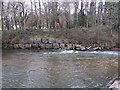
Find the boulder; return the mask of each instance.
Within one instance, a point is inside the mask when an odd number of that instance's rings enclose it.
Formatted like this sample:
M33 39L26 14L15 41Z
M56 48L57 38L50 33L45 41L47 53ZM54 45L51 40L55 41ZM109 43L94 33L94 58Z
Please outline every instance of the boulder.
M56 42L61 44L62 42L63 44L62 40L57 40Z
M40 38L36 38L38 39L34 40L34 43L37 44L42 42L42 39Z
M48 49L52 49L52 44L45 44L45 48Z
M19 44L19 48L21 49L25 49L25 48L24 44Z
M58 43L53 43L53 48L55 49L59 49L60 48Z
M60 47L61 49L65 49L65 44L64 43L60 43Z
M49 43L49 40L44 38L42 38L41 41L43 43Z
M81 50L84 51L87 49L83 46L81 46Z
M25 48L28 49L32 48L31 47L31 44L25 44Z
M75 49L78 50L82 50L83 51L87 49L83 46L81 45L76 44L78 45L75 45Z
M44 49L45 49L45 45L46 44L42 43L40 45L39 43L39 48Z
M68 51L69 50L73 49L73 45L71 44L66 44L67 46Z
M35 49L38 48L38 44L31 44L31 48Z
M36 40L38 41L42 41L42 38L37 38Z
M67 40L63 40L63 43L68 44L70 42Z
M56 43L56 40L54 39L50 39L49 38L48 43L52 43L50 44L55 43Z
M92 50L92 47L90 46L85 48L88 50Z
M72 44L73 50L75 49L75 44Z
M19 45L18 44L14 44L14 48L17 49L19 48Z
M99 47L95 47L95 48L92 49L94 50L101 50L103 48Z
M13 44L9 44L8 47L9 48L14 48L14 45Z
M120 88L120 80L115 80L109 87L110 90L119 90Z

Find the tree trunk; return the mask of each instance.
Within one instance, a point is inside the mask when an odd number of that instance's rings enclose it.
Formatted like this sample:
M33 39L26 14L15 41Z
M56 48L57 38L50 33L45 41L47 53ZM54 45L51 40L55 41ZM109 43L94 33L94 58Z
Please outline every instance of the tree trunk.
M39 21L38 19L39 23L39 29L41 29L41 4L40 0L39 1Z
M74 17L74 27L78 26L77 25L77 19L78 21L77 16L77 12L79 3L77 2L74 3L75 8Z
M36 20L36 27L39 28L39 23L38 25L39 19L38 20L37 10L36 1L34 0L34 4L35 12L36 18L35 16Z
M1 18L2 30L4 29L3 17L4 11L4 4L5 3L1 2L2 6L1 14Z

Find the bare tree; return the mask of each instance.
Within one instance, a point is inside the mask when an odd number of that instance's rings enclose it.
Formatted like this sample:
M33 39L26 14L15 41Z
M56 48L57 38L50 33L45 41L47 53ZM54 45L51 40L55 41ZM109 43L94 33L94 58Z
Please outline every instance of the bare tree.
M77 24L78 20L77 22L78 18L77 16L79 15L77 14L79 2L74 2L75 11L74 12L74 25L76 28Z
M0 3L2 8L1 9L1 18L2 30L4 30L4 20L3 22L4 18L3 15L4 17L4 3L0 1L2 3Z
M71 2L63 2L62 5L64 12L65 18L65 22L66 28L70 29L71 28L71 24L70 20L71 22L70 11L70 6Z
M94 0L94 2L91 2L90 5L90 12L88 14L89 18L88 19L90 20L88 20L90 28L91 26L95 26L96 24L96 1Z
M88 14L89 6L89 2L85 2L85 7L86 19L86 26L88 29Z
M41 4L40 0L39 1L39 21L38 19L39 25L39 29L41 29Z
M23 2L18 2L19 8L20 6L19 11L20 9L19 16L20 16L19 21L20 28L21 30L25 30L25 26L27 21L29 17L29 13L28 13L26 9L25 11L25 3Z
M103 24L102 20L103 22L103 3L104 2L100 1L98 7L98 8L97 21L98 25L102 25Z
M86 16L84 10L84 4L82 0L81 1L81 8L78 14L78 26L83 27L87 26L86 25Z

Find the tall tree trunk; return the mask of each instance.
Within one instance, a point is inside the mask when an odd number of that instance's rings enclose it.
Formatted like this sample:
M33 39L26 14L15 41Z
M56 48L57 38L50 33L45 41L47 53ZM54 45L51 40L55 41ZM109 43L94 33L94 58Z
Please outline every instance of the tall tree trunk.
M5 18L5 22L6 26L5 24L7 30L11 29L10 28L9 25L10 27L8 17L7 15Z
M16 12L15 5L13 9L15 10L13 10L14 16L14 24L15 28L13 28L17 30L18 29L17 26L17 22L16 18L17 20L16 13Z
M78 26L77 25L77 21L79 19L77 17L77 13L79 2L75 2L74 5L75 9L74 16L74 27Z
M95 26L96 24L96 0L92 0L94 1L90 3L90 7L89 18L89 26Z
M41 4L40 0L39 1L39 21L38 19L39 23L39 29L41 29Z
M39 27L38 20L39 22L37 12L37 8L36 3L38 3L34 0L34 4L35 12L36 18L35 16L36 20L36 27L39 28Z
M4 30L4 25L3 20L4 8L4 4L5 3L1 2L2 5L0 6L2 7L1 12L1 18L2 30Z
M31 4L31 12L33 15L33 4L32 0L30 0Z
M98 25L102 25L103 17L103 13L102 15L103 9L103 3L104 2L100 1L98 7L98 11L97 18L98 16L97 21Z
M69 15L69 11L65 10L66 23L66 28L70 29L70 21L69 18L70 20Z
M120 30L120 0L118 3L118 30ZM120 73L119 72L119 74L120 74Z
M86 2L85 4L85 8L86 18L86 26L88 29L88 9L89 5L88 7L89 3L90 2Z
M107 14L108 16L107 11L107 6L105 1L104 10L102 22L103 25L107 25L108 23L108 21Z

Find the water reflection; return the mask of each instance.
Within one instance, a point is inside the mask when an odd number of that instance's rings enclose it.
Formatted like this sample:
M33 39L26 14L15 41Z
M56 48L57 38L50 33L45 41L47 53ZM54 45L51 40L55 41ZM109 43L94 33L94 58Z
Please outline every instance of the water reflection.
M117 60L117 55L113 54L99 54L89 53L87 52L86 54L82 52L74 53L68 53L69 51L65 54L65 52L61 54L61 52L51 51L44 51L36 52L28 50L24 51L20 50L4 50L3 53L3 87L17 87L38 88L84 88L89 87L87 88L94 87L105 87L110 80L116 76L117 76L117 72L118 64L116 58Z

